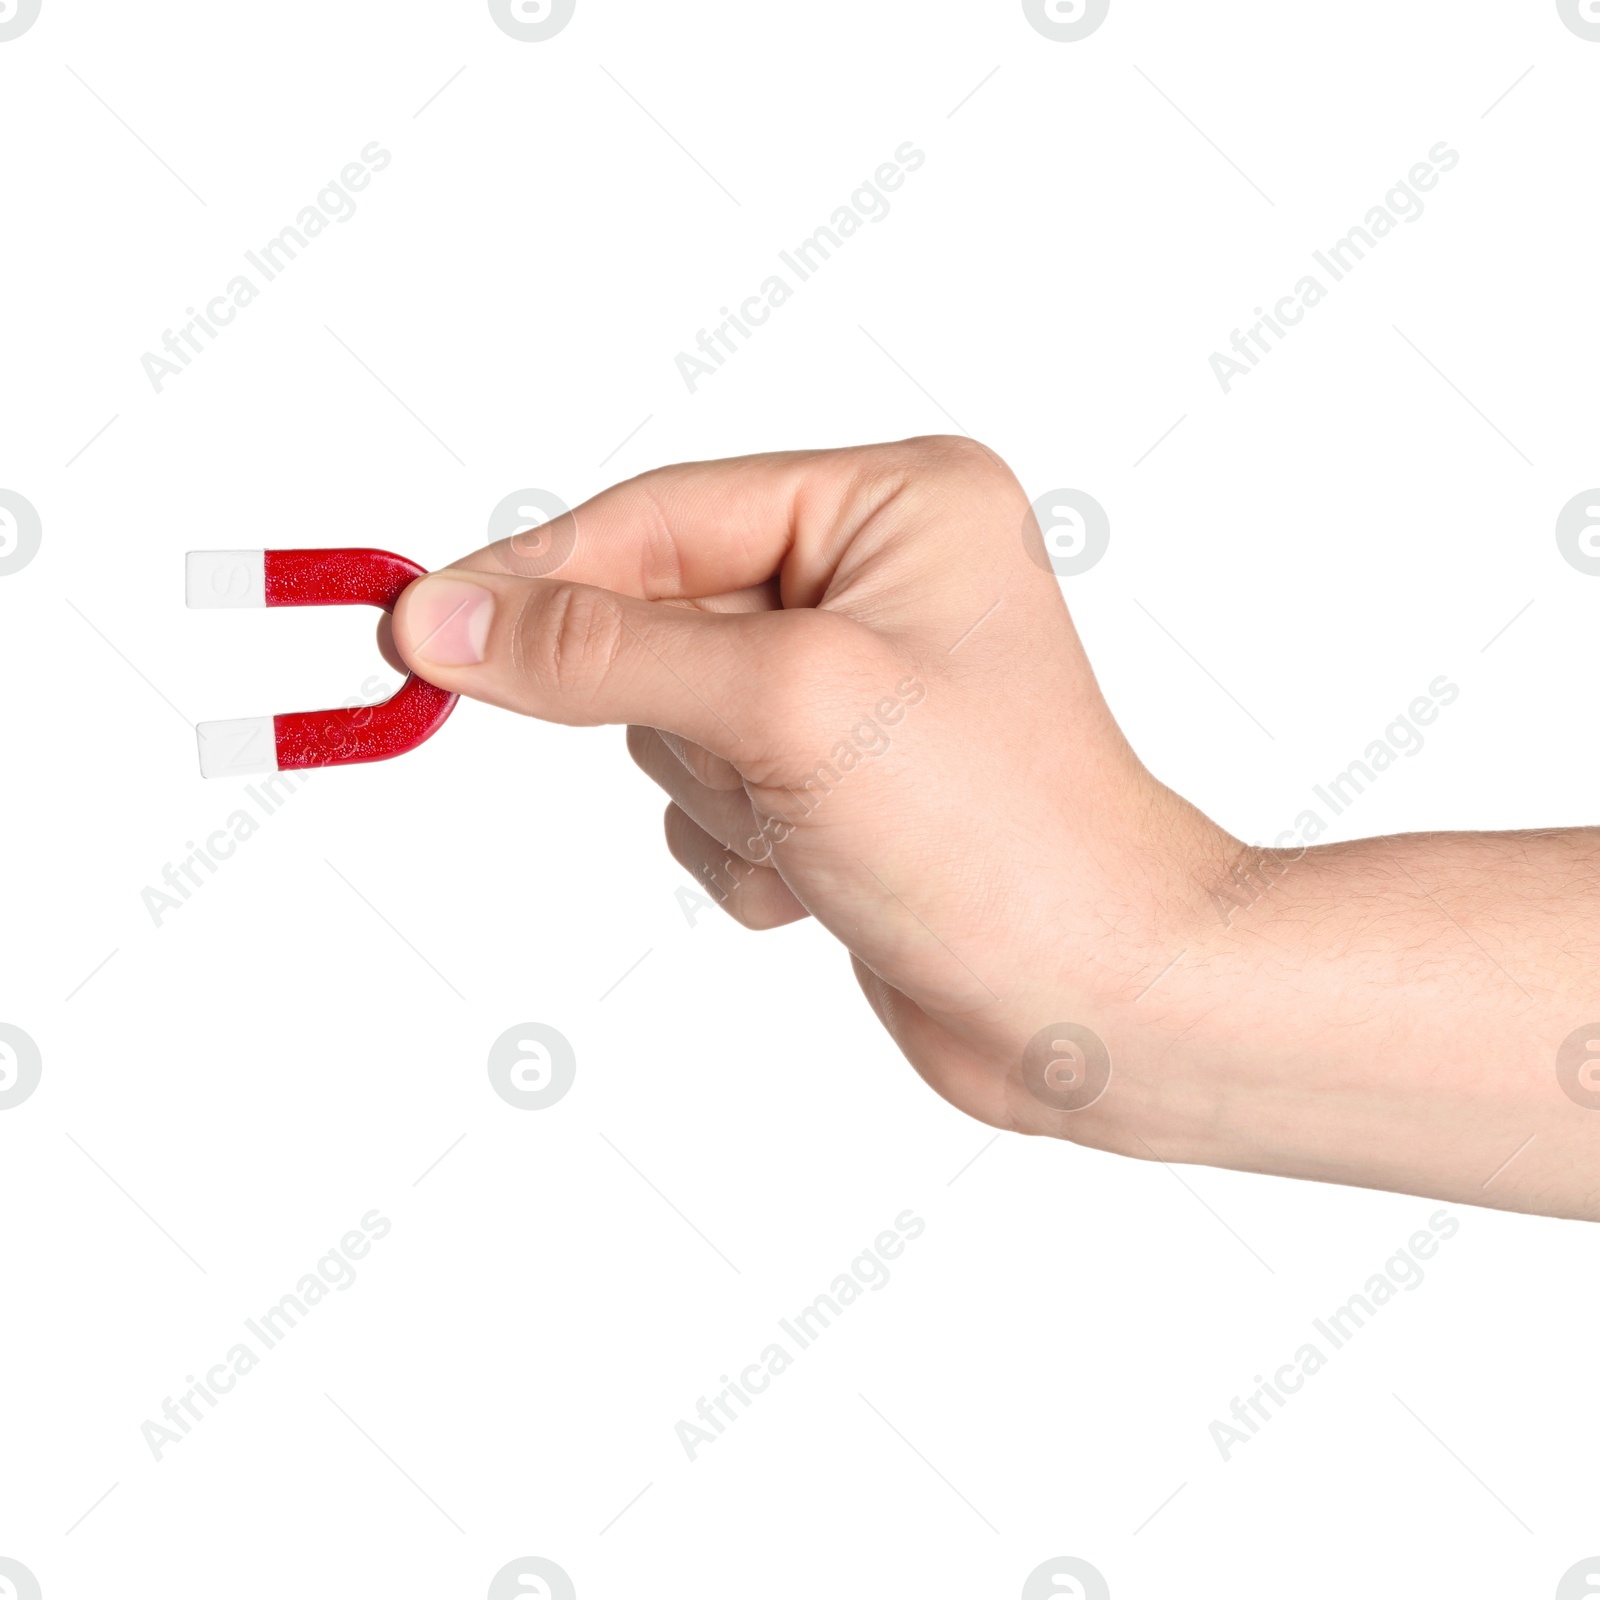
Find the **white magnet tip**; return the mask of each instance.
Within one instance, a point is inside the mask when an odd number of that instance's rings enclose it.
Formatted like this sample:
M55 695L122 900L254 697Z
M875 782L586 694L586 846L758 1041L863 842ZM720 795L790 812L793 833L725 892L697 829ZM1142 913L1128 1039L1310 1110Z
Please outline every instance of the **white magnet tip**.
M259 608L265 606L264 550L236 550L232 551L193 551L186 554L186 603L189 608Z
M274 719L268 716L203 722L196 725L202 778L235 777L277 772Z

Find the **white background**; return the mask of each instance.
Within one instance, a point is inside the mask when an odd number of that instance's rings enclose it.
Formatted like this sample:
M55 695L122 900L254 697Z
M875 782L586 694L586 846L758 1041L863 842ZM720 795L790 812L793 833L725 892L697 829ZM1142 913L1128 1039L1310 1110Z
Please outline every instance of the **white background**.
M1437 1209L1420 1200L1119 1159L986 1131L930 1095L875 1026L837 947L811 923L759 938L680 904L653 791L611 730L570 732L465 703L431 744L397 762L318 774L158 928L140 892L244 802L239 785L200 781L190 722L335 704L378 671L368 614L186 612L186 549L378 543L435 566L482 543L491 507L530 485L575 504L608 482L674 459L967 429L1006 456L1031 494L1074 486L1107 507L1110 553L1065 588L1108 696L1147 764L1243 838L1270 839L1441 672L1461 697L1328 835L1594 822L1594 579L1560 558L1557 511L1597 480L1594 180L1600 55L1546 4L1115 4L1092 38L1051 43L1011 4L580 3L558 38L516 43L477 5L45 4L35 27L0 48L0 483L39 509L41 553L0 585L4 742L0 1018L39 1043L42 1085L0 1122L0 1554L27 1564L46 1596L478 1595L518 1555L558 1561L582 1596L1013 1596L1047 1557L1091 1560L1118 1596L1552 1595L1563 1571L1596 1552L1595 1229L1465 1207L1418 1290L1403 1294L1227 1464L1206 1431ZM349 1291L332 1294L159 1464L139 1430L373 1207L393 1222ZM908 139L927 163L725 368L690 395L673 360ZM1261 367L1224 396L1206 360L1444 139L1461 162ZM349 220L330 228L159 396L139 362L373 139L393 154ZM689 1462L673 1429L909 1207L927 1231L722 1439ZM578 1053L577 1085L551 1110L514 1110L490 1089L490 1043L527 1020L559 1028Z

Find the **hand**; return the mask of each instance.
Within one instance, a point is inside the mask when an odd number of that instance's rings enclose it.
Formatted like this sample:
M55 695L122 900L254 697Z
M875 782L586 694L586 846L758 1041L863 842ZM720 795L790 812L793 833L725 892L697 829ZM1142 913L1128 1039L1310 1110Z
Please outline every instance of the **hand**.
M1244 847L1145 771L1116 726L1085 659L1021 487L995 455L968 440L933 438L859 449L782 454L665 468L607 490L558 521L491 546L410 587L394 612L394 641L408 665L442 688L567 724L628 723L633 758L666 792L670 851L745 926L765 929L812 914L846 945L871 1006L916 1069L947 1100L989 1124L1167 1160L1197 1160L1577 1213L1600 1204L1600 1119L1561 1095L1539 1053L1584 1020L1576 992L1529 1018L1515 993L1468 972L1408 1011L1404 955L1419 929L1451 954L1468 944L1439 896L1516 887L1492 841L1437 858L1411 841L1377 841L1437 878L1432 886L1345 846L1301 853L1242 927L1223 925L1214 905ZM1524 870L1579 874L1593 891L1600 845L1580 837L1542 865L1519 843ZM1479 1186L1528 1125L1546 1147L1491 1196ZM1561 936L1600 955L1595 895L1585 927ZM1582 1182L1553 1178L1546 1159L1583 1165ZM1464 1056L1489 1081L1469 1093L1459 1073Z
M1018 483L991 452L961 439L927 439L886 446L669 467L607 490L556 524L498 543L412 588L397 607L393 631L405 659L432 682L522 712L565 723L628 722L633 758L668 793L668 848L734 918L755 929L814 915L847 946L868 999L919 1072L953 1103L997 1127L1066 1132L1063 1114L1030 1095L1020 1075L1023 1046L1047 1022L1097 1016L1179 948L1159 942L1175 898L1193 900L1191 857L1227 858L1231 841L1147 775L1120 736L1090 673ZM1114 1118L1089 1112L1072 1132L1112 1140ZM568 546L571 554L552 578L520 577Z

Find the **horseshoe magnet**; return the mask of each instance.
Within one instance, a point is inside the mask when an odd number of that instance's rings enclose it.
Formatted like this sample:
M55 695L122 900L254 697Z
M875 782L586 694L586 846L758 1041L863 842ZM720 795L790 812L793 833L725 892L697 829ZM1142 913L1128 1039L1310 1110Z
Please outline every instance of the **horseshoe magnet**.
M196 727L203 778L237 776L381 760L408 752L430 737L448 717L458 698L412 674L389 700L374 706L204 722ZM216 609L367 604L391 611L403 589L426 569L391 552L363 547L305 550L195 551L186 556L186 603L191 608Z

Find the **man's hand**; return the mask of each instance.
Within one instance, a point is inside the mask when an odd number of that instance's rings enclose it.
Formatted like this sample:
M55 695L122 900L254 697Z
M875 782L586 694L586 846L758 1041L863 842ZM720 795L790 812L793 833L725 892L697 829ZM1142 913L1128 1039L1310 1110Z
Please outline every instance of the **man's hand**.
M1269 894L1231 927L1212 908L1245 848L1146 772L1116 727L1073 630L1024 492L996 456L967 440L936 438L851 450L783 454L665 468L609 489L557 521L493 545L410 587L394 612L393 638L407 664L438 686L558 723L627 723L633 758L668 793L668 847L735 918L758 929L813 915L849 948L865 996L915 1068L948 1100L987 1123L1163 1160L1202 1161L1576 1216L1600 1213L1600 1115L1561 1089L1555 1058L1568 1034L1600 1014L1600 834L1416 836L1312 850L1280 866Z

